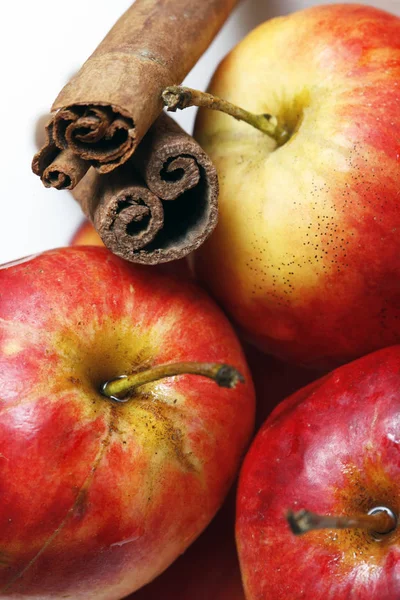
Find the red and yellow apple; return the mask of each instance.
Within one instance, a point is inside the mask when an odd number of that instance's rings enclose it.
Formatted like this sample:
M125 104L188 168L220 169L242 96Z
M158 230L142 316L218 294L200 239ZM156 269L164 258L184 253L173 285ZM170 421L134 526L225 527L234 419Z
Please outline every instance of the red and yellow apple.
M244 461L238 488L236 533L241 569L247 600L349 599L366 600L394 600L400 597L400 529L397 524L390 533L377 534L363 529L323 530L310 532L302 537L294 537L284 516L287 510L308 509L321 515L358 516L385 509L392 512L397 520L400 515L400 428L400 346L393 346L376 352L342 367L295 393L276 408L258 433Z
M218 228L196 254L195 265L198 274L247 337L263 349L292 362L328 369L374 350L400 341L400 218L399 203L400 175L400 18L368 6L339 4L315 7L267 22L250 33L223 61L214 75L208 91L252 112L272 114L289 134L289 140L280 146L267 135L220 112L200 108L194 135L215 163L220 183Z
M211 520L227 494L252 431L254 416L254 397L252 383L239 342L224 315L198 287L147 267L133 266L100 247L63 248L2 266L0 275L0 598L48 599L57 598L115 600L134 591L156 577L189 546ZM225 363L238 369L246 379L234 389L223 389L204 376L185 374L143 384L146 374L156 372L160 365L183 362ZM128 394L112 399L109 386L124 385L123 375L141 382Z

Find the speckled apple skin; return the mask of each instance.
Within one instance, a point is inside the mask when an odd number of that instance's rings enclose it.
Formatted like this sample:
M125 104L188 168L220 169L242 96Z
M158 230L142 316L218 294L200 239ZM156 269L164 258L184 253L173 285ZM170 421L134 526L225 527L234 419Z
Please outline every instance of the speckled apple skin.
M57 598L115 600L139 588L167 567L203 530L221 504L233 480L252 430L254 415L253 387L240 345L224 315L198 287L161 274L150 268L129 265L101 247L79 247L54 250L1 267L0 274L0 599L48 600ZM110 401L99 393L100 383L116 376L158 364L185 360L214 361L232 364L242 371L247 381L233 390L220 388L213 381L192 375L175 377L140 388L134 398L123 404Z
M247 337L263 349L284 359L315 368L329 369L380 348L400 342L400 221L399 200L400 178L400 18L368 6L341 4L315 7L266 22L249 34L222 62L211 81L209 91L255 113L271 113L291 130L291 139L277 150L275 142L254 128L217 111L200 109L194 134L216 166L220 182L219 221L216 230L195 255L196 272Z
M285 518L286 511L304 508L322 514L346 515L364 514L374 507L386 506L400 515L400 346L394 346L371 354L340 368L297 392L278 406L262 427L247 454L240 476L237 504L236 538L247 600L395 600L400 598L400 533L399 528L378 542L369 533L361 530L319 531L296 537L290 531Z

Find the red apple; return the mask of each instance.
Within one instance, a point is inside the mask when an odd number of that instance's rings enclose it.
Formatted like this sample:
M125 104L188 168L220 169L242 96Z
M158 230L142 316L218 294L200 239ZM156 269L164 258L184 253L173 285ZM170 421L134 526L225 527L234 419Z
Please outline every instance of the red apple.
M400 515L400 472L399 435L400 413L400 346L395 346L372 354L338 369L294 394L278 406L261 429L247 454L240 476L237 504L237 522L236 531L240 562L247 600L297 600L301 598L323 599L394 600L400 597L400 530L393 521L394 528L389 534L380 529L381 535L360 528L360 521L355 522L357 529L312 531L299 539L292 534L285 519L285 510L306 508L322 515L361 516L365 523L367 513L381 507L393 512L396 518Z
M238 561L234 534L235 512L235 489L233 489L223 507L203 534L189 548L180 558L159 577L151 583L130 596L128 600L245 600Z
M70 245L86 246L87 245L104 246L103 242L92 224L88 221L84 221L80 226L71 239ZM185 258L161 264L156 266L157 269L165 273L169 273L186 278L192 278L193 276L187 258Z
M216 166L220 180L219 221L213 236L195 253L196 270L213 294L254 344L286 360L327 370L379 348L400 342L400 205L400 18L368 6L342 4L318 6L264 23L247 36L224 60L213 77L208 91L254 113L271 113L288 133L290 139L278 147L276 141L251 126L214 110L200 109L194 134Z
M0 598L35 599L62 598L108 600L118 599L150 581L182 553L201 532L219 508L233 480L253 426L254 398L251 380L240 345L226 318L197 286L145 267L133 266L100 247L79 247L54 250L3 266L0 275ZM205 376L183 375L151 382L151 375L177 371L172 362L200 361L231 364L243 373L246 381L233 389L222 389ZM193 369L221 375L220 367L198 367L189 362ZM135 388L126 396L128 386Z

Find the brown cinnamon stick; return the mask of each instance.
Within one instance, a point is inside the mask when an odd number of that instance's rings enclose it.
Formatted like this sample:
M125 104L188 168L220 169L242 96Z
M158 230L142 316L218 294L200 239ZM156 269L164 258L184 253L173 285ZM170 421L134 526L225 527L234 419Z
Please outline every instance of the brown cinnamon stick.
M69 150L92 165L101 173L107 173L124 163L130 158L145 134L162 110L161 92L166 86L180 83L209 45L238 0L202 0L198 3L191 0L136 0L111 30L81 69L61 91L52 108L55 113L52 135L55 145L62 150Z
M213 230L217 222L218 179L214 165L194 139L186 133L166 114L162 113L142 141L137 152L122 168L102 176L92 167L72 193L108 248L116 254L132 262L156 264L182 258L200 246Z
M148 132L132 157L132 161L135 167L141 174L150 190L164 200L174 200L198 184L201 177L199 165L206 169L209 176L214 169L211 162L195 140L190 136L170 117L163 111Z
M125 165L110 173L101 176L94 168L90 168L78 185L73 189L72 193L108 248L116 254L133 262L156 264L181 258L198 248L213 230L217 221L218 180L214 165L195 140L182 129L171 117L162 113L147 133L133 157ZM37 125L36 142L40 147L43 142L42 118Z
M106 246L110 248L114 253L126 259L130 260L151 242L162 228L164 223L164 213L162 204L159 198L150 192L133 170L131 165L126 164L117 171L102 177L92 168L72 193L80 204L83 211L92 222Z
M34 156L32 163L32 169L34 173L40 177L45 187L53 187L57 189L73 189L86 173L90 165L68 149L62 151L55 145L53 132L54 128L53 116L46 116L38 120L36 138L41 141L37 145L41 148Z

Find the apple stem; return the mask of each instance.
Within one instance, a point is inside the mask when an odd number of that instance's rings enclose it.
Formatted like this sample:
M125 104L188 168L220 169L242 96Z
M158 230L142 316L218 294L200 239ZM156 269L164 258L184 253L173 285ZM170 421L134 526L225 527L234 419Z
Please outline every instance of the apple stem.
M243 121L254 127L274 139L279 146L283 145L289 138L289 132L279 125L277 118L269 114L254 114L231 103L223 99L201 91L182 86L168 86L162 93L162 98L167 110L175 112L178 109L183 109L192 106L202 107L223 112L233 117L238 120Z
M323 516L303 509L297 512L288 511L286 517L292 532L296 535L301 535L310 531L321 529L364 529L376 534L381 535L389 533L395 529L397 524L397 519L394 513L389 509L385 507L378 507L373 509L367 515L351 516Z
M215 363L185 362L180 362L160 365L159 365L143 371L128 375L123 375L117 378L104 383L101 389L102 394L113 400L120 402L126 402L129 398L126 397L133 392L137 388L144 385L164 378L187 374L193 374L207 377L215 381L220 387L233 388L240 382L244 383L244 378L238 370L231 366L225 364Z

